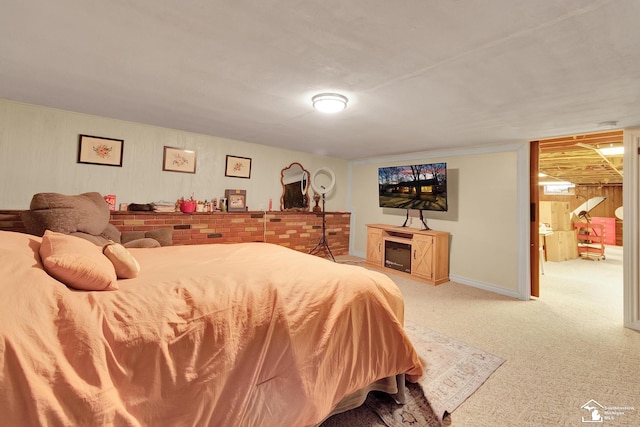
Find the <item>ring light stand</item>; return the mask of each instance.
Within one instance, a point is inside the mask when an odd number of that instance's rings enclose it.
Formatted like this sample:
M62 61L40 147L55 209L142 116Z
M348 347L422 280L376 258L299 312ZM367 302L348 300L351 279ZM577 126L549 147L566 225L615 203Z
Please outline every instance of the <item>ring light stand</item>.
M315 171L312 175L310 183L315 192L321 194L322 200L322 236L318 244L308 253L311 254L323 246L329 254L334 263L335 259L330 249L326 236L325 200L325 195L333 189L335 185L335 174L333 170L327 167L322 167ZM321 185L317 180L317 176L321 171L329 175L330 181L328 185Z

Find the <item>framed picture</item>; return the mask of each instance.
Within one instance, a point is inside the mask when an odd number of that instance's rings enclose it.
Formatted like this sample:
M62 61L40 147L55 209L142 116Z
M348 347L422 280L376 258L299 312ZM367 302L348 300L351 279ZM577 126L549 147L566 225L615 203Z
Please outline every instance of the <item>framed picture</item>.
M227 200L227 210L230 212L243 212L247 210L246 203L246 190L234 190L227 189L225 192L225 197Z
M225 176L233 177L246 178L250 178L251 170L251 158L239 157L235 156L227 155L226 160Z
M166 171L189 173L195 174L196 170L196 153L194 150L190 150L174 147L164 146L163 163L163 170Z
M79 135L78 163L82 163L122 167L123 151L124 140L85 135Z

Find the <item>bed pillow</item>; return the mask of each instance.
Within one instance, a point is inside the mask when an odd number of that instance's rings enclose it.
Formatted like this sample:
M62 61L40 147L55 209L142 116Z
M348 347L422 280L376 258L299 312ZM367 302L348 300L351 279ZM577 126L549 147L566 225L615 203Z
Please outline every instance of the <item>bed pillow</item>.
M140 265L130 252L122 245L111 241L103 247L103 253L113 265L118 279L128 279L137 277L140 270Z
M116 272L110 261L102 253L101 248L86 240L81 238L47 230L43 236L39 251L45 271L50 275L70 287L80 290L113 290L118 289Z

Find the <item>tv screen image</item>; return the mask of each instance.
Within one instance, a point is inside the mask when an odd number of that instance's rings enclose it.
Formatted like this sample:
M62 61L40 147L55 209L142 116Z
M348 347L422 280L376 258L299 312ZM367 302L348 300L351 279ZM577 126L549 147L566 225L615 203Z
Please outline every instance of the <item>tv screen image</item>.
M447 198L447 170L446 163L431 163L401 166L382 167L378 169L379 201L379 207L437 211L447 211L448 207Z

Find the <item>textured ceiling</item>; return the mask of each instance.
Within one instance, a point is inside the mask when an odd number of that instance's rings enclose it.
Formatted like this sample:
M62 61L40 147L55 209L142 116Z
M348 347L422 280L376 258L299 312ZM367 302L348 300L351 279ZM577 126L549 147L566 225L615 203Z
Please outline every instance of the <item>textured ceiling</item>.
M0 98L350 159L445 148L529 140L598 130L597 123L613 120L621 127L640 125L640 24L640 0L411 0L396 2L385 0L265 1L83 0L0 0ZM347 109L339 115L323 115L311 109L310 96L321 91L338 91L351 99Z

